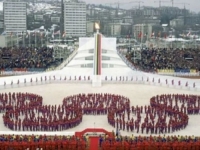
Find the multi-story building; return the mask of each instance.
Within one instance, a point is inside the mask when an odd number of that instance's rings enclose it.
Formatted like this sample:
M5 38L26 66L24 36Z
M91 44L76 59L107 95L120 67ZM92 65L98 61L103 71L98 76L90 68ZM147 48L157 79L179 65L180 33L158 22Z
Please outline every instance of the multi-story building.
M94 29L94 22L90 21L87 21L87 35L91 35L95 32Z
M116 37L122 36L121 35L121 24L120 23L116 24L118 23L111 23L109 24L110 30L110 35Z
M65 1L64 4L64 30L67 35L75 37L82 37L86 36L86 4L87 3L76 0L73 0L69 1Z
M137 40L142 42L148 40L150 37L151 39L152 29L152 25L148 24L137 24L133 26L133 31L134 35Z
M22 32L26 32L27 28L27 4L26 2L22 2L18 0L14 0L10 1L8 0L3 3L4 21L4 29L6 32L7 33Z
M170 21L170 26L173 27L179 27L184 25L184 19L178 18L180 19L174 19Z

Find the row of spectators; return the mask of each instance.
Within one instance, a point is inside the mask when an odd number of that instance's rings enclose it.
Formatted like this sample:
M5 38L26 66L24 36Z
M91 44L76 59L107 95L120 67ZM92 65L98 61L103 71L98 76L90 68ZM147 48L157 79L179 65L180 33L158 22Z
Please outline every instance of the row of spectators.
M148 71L153 72L151 71L155 71L158 69L189 69L200 70L200 63L199 65L200 59L200 50L198 49L167 49L165 48L161 49L157 48L159 49L142 49L141 52L141 60L134 61L132 58L134 58L134 52L128 53L127 56L126 56L129 61L133 63L134 66L141 70Z
M87 136L78 137L74 136L60 136L54 135L56 136L38 135L0 135L0 150L28 150L26 149L33 150L39 149L46 150L86 150L88 145Z
M200 149L200 138L193 136L164 136L148 136L144 137L138 136L136 137L133 135L129 137L128 136L122 137L123 136L109 137L108 136L106 137L100 136L99 139L99 148L100 146L102 150L115 150L119 149L132 150L147 150L145 149L152 150L191 150L195 149L194 150Z
M38 48L32 47L19 47L21 48L13 47L9 47L5 48L0 48L0 69L4 69L11 68L9 69L16 68L46 68L56 63L56 61L54 58L54 52L53 48L43 47L36 47Z

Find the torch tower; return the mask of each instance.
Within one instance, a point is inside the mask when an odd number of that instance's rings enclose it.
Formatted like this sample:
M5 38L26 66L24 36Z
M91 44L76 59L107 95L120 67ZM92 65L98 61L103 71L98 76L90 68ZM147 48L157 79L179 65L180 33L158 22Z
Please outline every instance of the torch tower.
M96 34L95 32L94 37L94 55L93 59L94 57L93 61L94 59L93 68L93 73L92 86L95 87L100 87L101 85L102 80L101 79L102 60L102 53L101 44L102 36L99 32L100 27L98 23L95 23Z

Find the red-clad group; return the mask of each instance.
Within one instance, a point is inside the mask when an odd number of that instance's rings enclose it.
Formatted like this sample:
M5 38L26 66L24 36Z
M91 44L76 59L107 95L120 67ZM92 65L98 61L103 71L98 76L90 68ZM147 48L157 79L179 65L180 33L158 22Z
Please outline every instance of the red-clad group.
M103 93L95 94L80 94L69 96L63 99L63 105L42 105L43 99L40 95L29 93L2 93L0 96L0 112L4 112L3 117L4 125L12 130L21 131L60 131L75 127L81 123L83 115L96 115L107 114L107 117L109 124L118 129L133 132L151 134L161 134L174 132L185 128L188 124L188 114L199 114L200 102L200 96L192 95L177 94L159 95L155 96L150 99L150 105L140 106L131 106L129 99L120 95Z
M188 115L191 114L199 114L200 112L200 96L193 95L169 94L167 95L163 95L152 97L150 100L150 104L148 107L147 105L143 106L133 106L127 105L125 104L120 106L124 109L119 108L109 109L108 114L108 121L112 126L117 128L117 129L140 133L153 134L169 133L174 132L178 130L184 129L188 124Z
M0 135L0 150L28 150L26 149L33 150L39 149L46 150L87 150L88 144L87 140L85 136L81 137L69 136L60 136L54 135L56 136L38 135Z
M200 140L198 137L190 136L159 136L148 136L144 137L138 136L134 137L133 135L129 137L125 136L125 137L120 136L112 137L104 136L106 137L100 136L99 139L99 147L103 150L199 150L200 148Z

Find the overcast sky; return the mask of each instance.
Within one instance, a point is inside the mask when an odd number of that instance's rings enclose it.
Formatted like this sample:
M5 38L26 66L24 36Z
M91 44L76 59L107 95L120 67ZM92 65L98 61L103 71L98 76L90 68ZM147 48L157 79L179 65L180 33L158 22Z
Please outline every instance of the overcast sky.
M174 0L174 6L182 8L184 8L184 5L182 4L175 4L178 3L186 3L191 5L185 5L187 9L189 9L191 11L199 12L200 10L200 0ZM141 1L139 0L81 0L84 1L87 3L91 3L100 4L112 3L116 2L123 3L137 1ZM160 0L140 0L144 2L145 3L141 3L141 6L145 5L146 6L152 6L157 7L159 6L159 2L158 1ZM130 4L126 3L128 4L124 4L119 7L123 8L125 7L129 8L133 7L137 7L140 5L137 3L128 3ZM162 0L165 1L169 1L167 2L162 2L161 5L164 6L172 6L171 0ZM113 6L115 6L114 4Z

